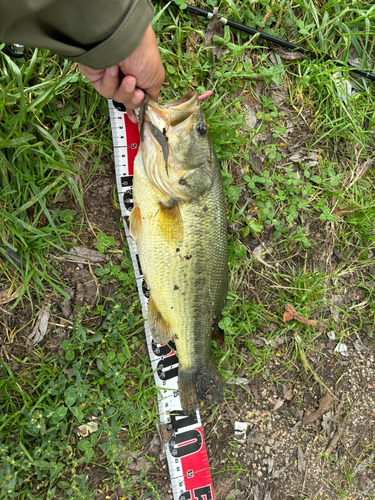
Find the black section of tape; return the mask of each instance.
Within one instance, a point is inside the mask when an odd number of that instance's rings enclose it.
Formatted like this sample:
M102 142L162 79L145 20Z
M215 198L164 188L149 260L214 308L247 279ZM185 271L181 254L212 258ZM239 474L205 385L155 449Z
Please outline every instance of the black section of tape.
M122 103L117 102L113 100L112 101L113 105L116 110L120 112L126 112L126 108L124 104Z

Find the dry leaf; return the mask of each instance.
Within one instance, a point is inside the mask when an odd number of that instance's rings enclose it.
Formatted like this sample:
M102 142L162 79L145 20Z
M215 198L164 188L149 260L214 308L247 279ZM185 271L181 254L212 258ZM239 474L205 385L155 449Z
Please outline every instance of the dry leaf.
M213 40L213 36L219 36L221 39L223 36L223 26L220 22L220 19L218 15L218 9L216 6L213 10L213 15L207 27L205 38L205 47L211 47L210 50L220 61L222 57L222 50L220 45L214 45Z
M329 411L324 415L323 416L322 426L325 431L328 428L331 421L334 416L333 411Z
M275 405L272 410L273 411L277 411L283 404L284 403L282 399L278 399L275 404Z
M354 342L354 346L357 351L360 352L369 352L369 348L367 347L361 342L357 340L357 341Z
M34 346L41 342L46 334L48 326L48 322L50 315L48 306L44 306L41 311L38 318L37 322L32 332L29 336L28 339L32 340L33 347Z
M127 468L133 471L139 472L143 470L148 470L153 468L153 463L145 457L140 456L140 450L136 450L138 451L125 452L120 457L124 464L127 464Z
M257 444L260 446L263 446L265 442L263 436L256 432L251 434L251 438L249 441L249 442Z
M274 465L274 458L272 457L268 457L266 460L268 467L268 474L270 475L272 472Z
M172 437L174 430L173 428L169 428L171 424L156 424L158 433L163 446L168 443L169 443Z
M289 321L294 319L299 321L304 324L311 326L316 326L318 325L318 321L314 320L309 320L302 315L296 312L293 306L289 304L286 304L283 319L284 322Z
M187 55L191 58L194 58L196 54L196 50L195 49L196 47L201 45L201 37L194 31L192 31L189 36L185 38L186 44L186 51Z
M292 161L294 163L299 163L302 159L303 155L301 153L297 153L293 155L292 154L289 158L288 156L288 161Z
M287 400L291 400L293 397L293 393L292 389L290 389L284 394L284 398Z
M246 385L250 383L251 382L247 379L243 377L238 377L236 378L227 380L227 382L226 383L230 385Z
M83 437L87 437L88 436L92 433L96 432L98 428L98 424L96 421L92 421L92 422L78 426L78 435Z
M10 288L7 289L0 292L0 304L5 304L17 298L17 297L19 293L18 291L13 292L12 294L8 296Z
M304 425L311 423L315 420L319 418L322 414L329 410L329 409L332 405L335 399L332 395L328 393L324 397L320 399L319 403L319 407L317 410L313 411L306 415L304 422Z
M304 454L300 445L298 445L297 450L298 468L299 472L301 473L305 472L306 466L306 462L304 456Z
M64 256L62 260L67 260L71 262L84 263L100 263L104 261L108 260L108 256L105 255L95 250L92 250L82 246L76 246L71 249L68 255Z
M166 460L165 448L161 446L161 441L158 435L156 433L154 436L147 446L147 452L146 450L147 455L157 459L158 457L162 462L165 458Z
M367 160L364 164L359 166L356 170L356 177L359 178L363 177L367 172L369 169L375 162L375 158L370 158L372 159Z
M252 495L253 500L259 500L259 489L258 485L255 485L252 489L250 493L250 495ZM251 496L250 497L251 499Z
M354 472L356 474L359 472L367 470L370 470L371 467L373 467L373 465L375 457L375 453L371 453L365 460L361 461L361 463L355 467Z

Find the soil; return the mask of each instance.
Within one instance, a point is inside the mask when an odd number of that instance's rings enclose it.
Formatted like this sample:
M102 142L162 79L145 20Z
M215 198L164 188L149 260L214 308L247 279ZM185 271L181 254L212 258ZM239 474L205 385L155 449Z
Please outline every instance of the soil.
M201 414L216 500L261 500L344 499L361 500L375 498L374 440L375 430L375 344L372 328L357 315L355 335L344 335L347 351L346 356L334 352L338 342L329 338L323 324L317 331L313 347L305 357L315 375L304 366L295 352L295 336L299 330L291 328L275 341L279 349L264 371L255 378L237 377L234 387L234 397L224 403L214 414L208 409ZM275 267L280 273L287 264L295 269L335 274L340 268L340 289L332 290L330 303L315 312L315 316L326 318L333 314L342 314L338 308L359 305L365 296L359 285L364 276L374 279L375 267L370 265L342 272L346 257L335 251L335 236L329 223L305 220L315 245L309 249L296 248L292 256L273 250L275 243L270 232L263 233L260 239L250 235L242 240L250 252L260 244L269 251L262 260L249 266L239 292L251 301L255 297L282 320L282 311L264 291L263 280ZM94 266L70 261L63 254L51 258L59 270L71 300L55 299L54 322L50 321L46 337L49 348L58 350L74 319L74 306L88 305L114 295L114 288L99 284L93 272ZM115 238L117 248L122 245L121 213L113 198L115 179L112 158L102 158L100 166L85 188L85 209L91 226ZM28 337L34 327L36 310L26 301L10 312L2 314L1 321L10 331L23 327L21 333L12 339L3 332L0 336L1 357L7 360L32 348ZM287 156L308 157L307 144L311 132L306 124L309 112L302 117L296 111L287 132ZM157 449L155 465L147 466L149 479L156 483L162 500L172 499L170 483L165 460L160 460ZM100 493L107 478L106 471L95 466L87 475L91 485L99 491L96 500L121 498L123 491ZM98 242L89 230L69 242L72 246L81 245L94 250ZM58 202L62 208L70 208L80 217L81 210L66 191ZM266 345L270 326L261 325L252 340L258 346ZM248 424L243 442L239 442L235 432L235 422ZM285 107L283 89L271 87L270 92L281 94L280 107ZM90 162L82 161L82 177L87 176L90 170ZM252 161L254 169L261 168L262 160L254 154ZM243 172L233 167L234 183L243 177ZM145 436L145 442L155 442L155 435ZM144 490L140 497L127 496L126 498L146 498ZM250 365L253 360L249 353L245 353ZM317 382L316 376L325 384L326 388ZM349 332L351 324L343 323ZM10 305L2 304L2 311Z

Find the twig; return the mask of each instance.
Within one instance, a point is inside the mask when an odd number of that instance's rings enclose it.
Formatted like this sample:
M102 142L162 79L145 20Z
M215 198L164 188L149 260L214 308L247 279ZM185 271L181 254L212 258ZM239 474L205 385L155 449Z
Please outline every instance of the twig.
M324 387L335 400L337 400L337 398L321 379L317 375L314 370L308 362L306 358L306 356L301 345L301 341L302 341L299 335L295 333L294 337L297 344L300 356L305 369L307 372L307 369L311 372L317 382Z
M88 266L91 274L94 280L96 287L96 293L94 301L91 303L94 304L99 295L100 284L99 283L97 278L92 270L91 264L89 260L88 262Z
M57 143L60 145L61 145L67 142L72 141L77 138L87 134L94 130L96 130L96 127L94 127L86 131L85 131L75 136L60 142ZM86 161L88 160L85 157Z
M70 321L64 318L60 317L56 317L65 322L71 323L69 324L71 325L64 323L66 324L61 324L57 323L57 322L53 323L50 321L48 322L57 326L70 329L71 330L73 330L73 326L69 326L74 324ZM89 329L87 329L87 332L94 334L97 333Z
M167 477L170 475L168 473L164 473L150 472L146 472L146 475L152 476L156 476ZM139 472L128 470L129 474L134 475L139 475Z
M307 457L306 464L306 465L304 477L302 487L302 492L304 491L307 477L308 467L309 461Z
M263 305L258 295L255 291L253 287L249 286L248 287L248 288L256 297L258 301L259 305Z
M0 305L0 310L6 314L14 315L12 314L15 314L11 312L6 310L7 309L3 309Z
M339 427L336 431L332 439L325 452L326 453L329 455L335 447L340 437L340 427L342 426L339 426Z
M353 186L358 180L366 174L369 169L375 162L375 158L370 158L364 163L362 167L357 167L356 171L356 175L355 177L346 189L347 190Z
M325 452L325 453L329 455L335 447L337 444L343 431L344 431L347 425L347 421L350 415L353 408L357 402L362 393L366 388L366 385L359 393L358 395L353 402L346 416L342 422L338 427L334 435Z
M12 301L16 298L17 298L19 294L19 290L14 291L9 297L5 296L8 294L9 290L9 289L7 290L3 290L8 293L5 293L5 295L3 291L0 295L0 304L2 304L2 305Z

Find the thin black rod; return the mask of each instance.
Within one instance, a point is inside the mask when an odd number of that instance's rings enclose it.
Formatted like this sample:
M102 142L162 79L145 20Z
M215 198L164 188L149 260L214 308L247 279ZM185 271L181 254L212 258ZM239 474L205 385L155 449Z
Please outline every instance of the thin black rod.
M23 52L14 50L12 46L5 44L3 48L1 50L3 53L13 58L22 58L24 57L24 53Z
M229 26L233 28L247 33L253 35L257 35L261 38L289 49L299 51L305 53L310 51L299 46L279 38L246 26L242 24L219 16L220 21L224 24ZM200 8L188 4L184 10L198 15L202 17L210 18L214 15ZM179 7L173 2L170 4L175 7Z
M314 52L279 38L246 26L244 25L219 16L219 19L222 23L240 31L253 35L257 35L262 39L266 40L275 44L304 54L305 55L311 56L315 55ZM346 64L339 61L333 60L327 55L320 55L327 60L331 60L338 66L349 69L350 71L370 80L375 81L375 75L371 73L355 68L349 63ZM184 10L202 17L210 18L214 15L200 8L187 4ZM179 8L179 6L173 2L169 4L174 7Z

